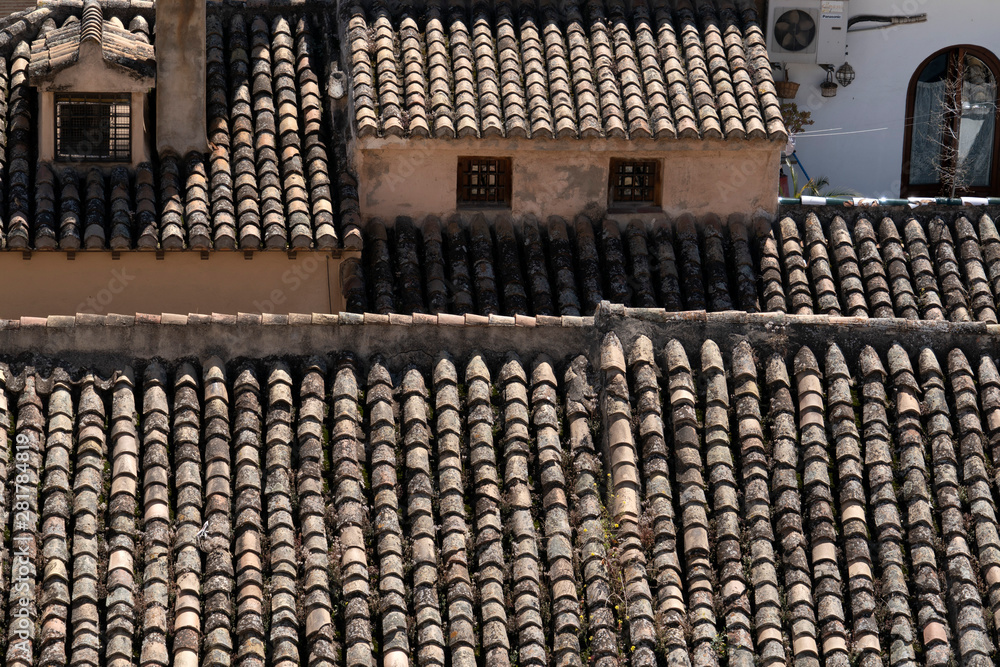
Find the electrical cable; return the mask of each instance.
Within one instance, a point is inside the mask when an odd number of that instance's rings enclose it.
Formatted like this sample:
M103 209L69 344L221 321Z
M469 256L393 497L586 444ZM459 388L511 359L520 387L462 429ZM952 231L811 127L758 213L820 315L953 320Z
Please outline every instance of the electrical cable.
M848 21L848 29L859 23L873 22L876 23L883 23L891 25L897 25L927 22L927 13L922 14L904 15L878 15L864 14L851 17Z
M934 121L929 119L925 120L916 120L916 116L911 116L891 121L885 121L887 125L881 128L868 128L860 130L848 130L843 133L848 134L854 134L880 130L885 130L902 125L902 129L922 125L927 125ZM845 128L839 127L804 131L800 133L796 133L794 137L806 137L818 135L823 136L836 136L830 133L842 131ZM1000 106L998 103L986 103L995 110Z

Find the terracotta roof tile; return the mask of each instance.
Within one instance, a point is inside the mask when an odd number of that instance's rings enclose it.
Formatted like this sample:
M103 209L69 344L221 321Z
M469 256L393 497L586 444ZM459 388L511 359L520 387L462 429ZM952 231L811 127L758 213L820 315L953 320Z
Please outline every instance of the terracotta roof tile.
M501 2L496 7L497 24L496 28L497 38L496 43L497 57L499 65L499 83L502 102L505 135L509 137L527 137L529 133L529 121L526 107L525 88L526 82L522 83L522 72L527 79L531 70L537 75L539 63L535 60L531 64L522 68L521 49L518 43L517 20L514 9L509 2ZM537 58L537 35L528 35L534 40L532 56Z
M730 68L729 55L724 44L718 16L711 5L705 4L700 8L700 23L704 38L706 63L716 92L717 104L724 134L728 138L741 138L746 136L747 132L742 120L742 110L736 99L733 78Z
M55 177L49 164L40 164L36 170L35 181L35 246L39 248L55 248L58 242L56 229L55 206L56 199L55 192Z
M732 0L722 0L719 4L719 16L722 22L722 38L734 87L734 92L743 120L748 138L753 139L762 138L768 135L770 128L765 126L762 116L761 103L758 98L755 82L750 69L745 41L737 25L738 14Z
M479 136L480 130L479 108L476 103L475 58L473 51L472 37L469 28L469 18L461 5L456 4L445 11L448 24L448 40L450 44L450 64L455 93L455 115L456 133L458 137Z
M964 215L955 220L955 230L959 243L955 243L949 227L938 217L928 223L929 240L934 248L937 262L940 267L942 292L952 320L968 321L972 315L979 321L994 322L998 319L983 261L983 256L974 227ZM967 287L961 276L956 249L960 257L968 282Z
M504 135L504 127L501 109L500 88L493 33L488 3L481 0L477 0L472 3L471 26L472 49L477 82L476 95L478 100L480 123L479 121L480 136L486 138Z
M525 111L531 136L554 137L553 112L550 96L556 97L557 92L550 89L547 70L548 65L543 42L543 35L532 11L525 11L523 6L519 6L519 16L513 17L520 29L516 35L511 29L509 39L513 41L519 41L521 50L518 62L523 64L524 80L524 100L527 106ZM503 70L506 77L516 72L513 68L516 63L512 55L502 62L508 67ZM513 99L512 104L519 102L520 84L512 91Z
M403 88L408 131L411 137L430 137L430 126L428 122L428 105L426 75L425 39L412 15L406 13L401 20L400 28L402 64Z
M356 108L356 119L359 136L369 136L377 134L379 130L375 102L375 76L371 61L368 29L363 10L356 2L350 9L351 14L347 25L347 38L349 42L351 65L351 81Z
M101 169L96 166L87 171L86 181L84 189L84 203L83 237L84 247L90 249L96 249L103 248L107 242L106 217L107 210L106 199L105 175Z
M262 241L265 248L284 248L288 242L288 231L284 225L277 148L274 89L271 48L267 23L260 15L252 20L250 45L251 49L250 65L251 73L251 104L255 129L254 146L256 153L256 173L260 196Z
M399 68L393 47L393 34L387 9L381 4L375 8L374 33L375 42L374 47L375 75L380 82L378 103L382 118L382 133L388 136L400 136L404 134L402 106L403 101L402 90L399 79Z
M115 250L126 249L132 246L132 191L128 169L118 166L111 171L109 205L108 209L110 232L110 247Z
M612 36L609 30L602 3L588 2L584 10L584 17L590 27L591 50L605 135L612 138L622 138L626 136L626 128L632 130L631 119L627 118L622 98L622 88L632 86L632 93L636 93L636 78L634 54L618 57L612 45ZM642 109L641 118L637 120L637 132L631 135L637 139L649 135L648 125L645 121L645 113ZM619 44L619 50L630 50L631 45ZM638 111L639 104L635 104L627 111L634 112Z
M302 16L296 21L295 30L296 68L300 110L302 119L303 151L312 219L311 223L316 245L321 248L332 248L338 245L337 219L331 182L331 166L335 166L330 159L323 130L324 104L321 95L320 76L316 69L323 62L318 53L306 17ZM356 204L358 193L341 191L340 207ZM342 229L344 239L349 242L351 229L349 224L344 219Z
M211 14L207 19L207 47L208 131L211 152L209 158L209 186L211 194L211 217L213 224L213 243L221 248L235 248L237 244L236 237L236 214L234 200L234 183L232 171L232 145L230 128L224 30L221 18Z
M25 249L30 247L30 221L29 212L30 200L29 187L30 131L31 127L30 112L30 90L27 79L28 55L27 45L22 41L15 50L10 66L8 109L9 126L8 130L8 190L7 194L8 214L6 245L13 249Z
M427 91L428 113L433 122L433 134L437 137L454 137L456 133L453 92L451 88L450 59L448 51L444 19L440 2L433 2L428 4L425 31L428 74L428 86ZM357 22L364 30L365 20L363 14L354 13L351 18L352 23ZM407 82L412 86L417 82L412 79ZM358 5L355 5L355 12L361 11Z
M574 2L566 5L564 20L566 25L565 32L573 92L579 113L579 136L584 137L600 136L602 132L600 102L594 80L594 64L584 20L579 6ZM550 8L545 20L553 21L556 17L554 8Z
M574 100L574 93L568 48L565 37L559 28L559 23L551 9L543 9L537 21L542 24L541 32L544 45L544 56L548 67L549 95L546 102L550 100L554 119L555 133L557 137L575 137L578 133L578 114ZM527 22L530 13L526 7L522 10L523 22ZM540 99L535 104L541 104Z

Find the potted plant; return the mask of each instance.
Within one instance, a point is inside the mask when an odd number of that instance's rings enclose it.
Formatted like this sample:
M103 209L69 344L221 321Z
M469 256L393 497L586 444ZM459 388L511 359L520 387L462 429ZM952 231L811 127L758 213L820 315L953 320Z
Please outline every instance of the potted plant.
M814 125L814 121L811 118L811 112L799 110L796 103L792 102L786 102L781 104L781 112L787 129L790 135L795 135L801 133L806 126Z

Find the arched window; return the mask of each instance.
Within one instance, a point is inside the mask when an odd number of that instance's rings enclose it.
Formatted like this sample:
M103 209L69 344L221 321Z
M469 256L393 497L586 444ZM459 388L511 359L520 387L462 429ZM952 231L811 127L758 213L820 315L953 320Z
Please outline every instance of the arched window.
M1000 190L997 168L1000 154L1000 134L997 130L997 83L1000 72L1000 61L987 50L972 46L955 46L937 53L922 63L911 80L908 94L902 177L902 195L907 196L952 196L997 194Z

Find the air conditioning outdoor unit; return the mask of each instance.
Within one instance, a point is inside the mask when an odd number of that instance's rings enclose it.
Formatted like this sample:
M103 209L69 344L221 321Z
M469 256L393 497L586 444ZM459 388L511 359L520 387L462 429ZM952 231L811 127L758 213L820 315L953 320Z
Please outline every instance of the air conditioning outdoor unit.
M846 50L849 0L770 0L768 14L768 26L767 45L770 59L775 62L799 64L813 64L834 65L844 62Z

